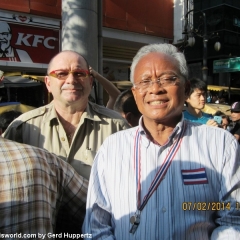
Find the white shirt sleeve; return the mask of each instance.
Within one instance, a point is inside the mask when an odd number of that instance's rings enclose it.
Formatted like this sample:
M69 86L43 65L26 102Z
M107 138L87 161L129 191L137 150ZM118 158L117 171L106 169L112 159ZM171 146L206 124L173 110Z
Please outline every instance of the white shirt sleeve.
M83 233L92 234L93 239L115 239L111 222L111 205L108 197L108 193L106 187L104 175L104 151L100 150L105 147L103 145L95 158L94 163L92 167L91 177L90 177L88 193L86 210L86 214L83 226Z

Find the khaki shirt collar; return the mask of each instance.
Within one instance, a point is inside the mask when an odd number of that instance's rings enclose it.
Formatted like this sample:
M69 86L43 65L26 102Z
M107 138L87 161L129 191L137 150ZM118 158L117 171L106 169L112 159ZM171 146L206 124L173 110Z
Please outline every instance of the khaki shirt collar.
M99 117L95 112L101 113L99 107L98 109L98 105L94 104L90 102L89 102L82 116L83 119L89 119L93 121L101 121L101 119ZM56 120L57 124L59 122L58 118L53 102L51 102L51 103L47 105L42 109L42 113L44 113L49 109L47 114L46 115L45 122L48 122L53 124Z

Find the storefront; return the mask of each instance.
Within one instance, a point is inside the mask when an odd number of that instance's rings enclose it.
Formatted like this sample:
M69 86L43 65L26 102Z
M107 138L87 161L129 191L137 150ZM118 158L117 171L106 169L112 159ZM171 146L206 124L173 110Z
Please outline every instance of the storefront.
M30 105L37 107L47 103L49 98L43 81L43 77L46 73L48 64L52 57L60 51L60 20L52 19L44 17L35 16L6 11L0 11L0 70L4 71L4 76L7 81L9 76L17 76L22 77L23 81L19 81L18 85L3 83L0 89L0 94L1 101L15 101ZM26 85L23 84L26 79L30 79L30 83ZM40 75L39 79L35 77ZM38 83L34 85L34 81ZM35 76L34 79L30 76Z

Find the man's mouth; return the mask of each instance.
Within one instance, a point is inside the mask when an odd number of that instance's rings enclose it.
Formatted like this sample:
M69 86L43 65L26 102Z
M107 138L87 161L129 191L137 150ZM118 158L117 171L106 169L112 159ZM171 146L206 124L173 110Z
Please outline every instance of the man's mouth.
M159 101L153 101L148 104L152 105L161 105L165 103L167 101L161 101L157 100Z
M84 89L82 87L68 88L63 87L62 90L75 91L81 90L80 91Z

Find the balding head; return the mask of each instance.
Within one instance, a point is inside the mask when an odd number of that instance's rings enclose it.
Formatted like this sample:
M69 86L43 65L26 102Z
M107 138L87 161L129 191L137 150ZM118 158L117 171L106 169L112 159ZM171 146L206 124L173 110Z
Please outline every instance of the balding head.
M72 56L79 58L79 60L82 64L83 69L87 70L89 69L89 65L87 61L82 55L77 52L70 50L65 50L61 52L60 52L53 57L49 63L47 73L49 73L52 69L53 71L52 66L56 63L60 61L61 61L62 57L71 57L69 56L74 57Z

